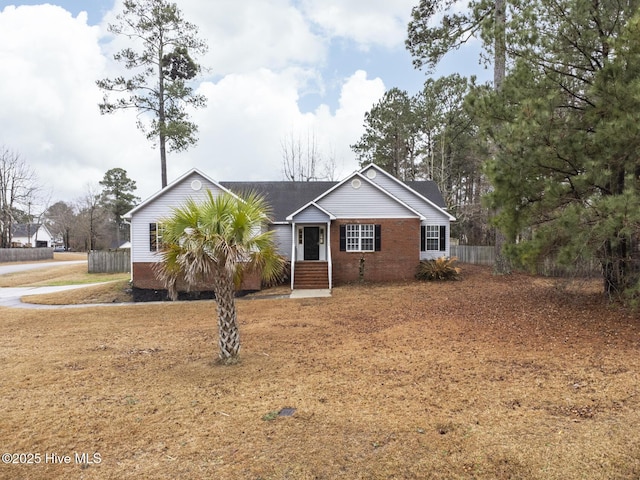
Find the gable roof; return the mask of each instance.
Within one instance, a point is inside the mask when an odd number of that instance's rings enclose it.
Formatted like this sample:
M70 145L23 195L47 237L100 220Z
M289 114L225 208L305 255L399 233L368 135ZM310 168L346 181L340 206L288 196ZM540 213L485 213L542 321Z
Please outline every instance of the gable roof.
M288 216L287 219L291 220L294 215L305 209L311 204L316 205L324 198L327 197L344 185L356 178L372 187L380 193L410 211L418 217L422 219L423 218L422 214L411 207L401 200L394 196L386 190L373 182L368 178L362 175L360 171L356 171L341 181L337 183L331 188L325 191L320 195L294 213Z
M221 185L240 196L252 192L256 193L264 197L267 203L271 206L272 212L272 218L275 223L281 223L285 222L288 215L304 206L338 183L337 182L321 181L306 182L288 181L268 181L266 182L220 182Z
M401 182L433 203L440 208L445 209L446 205L444 198L436 183L432 180L426 180L422 181L409 181Z
M415 204L411 201L406 201L410 198L420 199L430 205L443 214L451 221L455 221L455 217L447 212L443 196L435 182L431 180L404 182L394 177L383 169L375 164L371 163L354 172L350 175L327 190L314 199L303 206L287 217L287 220L292 220L294 216L312 205L318 205L321 200L329 195L343 185L357 177L361 183L363 181L376 189L403 207L417 215L421 220L425 218L422 213L415 208ZM379 172L394 183L401 187L406 194L411 196L402 198L385 187L373 181L377 174Z
M235 194L196 168L193 168L169 184L146 199L129 211L123 215L123 218L130 219L132 215L148 204L152 202L172 189L195 172L209 182L220 188L220 189L233 195Z
M48 234L49 232L45 225L42 224L30 223L28 224L12 224L12 237L16 238L32 236L36 234L36 233L40 228L44 229Z
M357 176L381 191L412 211L413 209L372 182L361 173L372 166L389 176L391 175L372 164L353 173L340 182L330 181L311 181L307 182L295 181L233 181L217 182L197 168L191 169L162 189L153 194L128 212L123 217L130 220L132 215L170 190L194 173L196 173L222 190L232 194L240 196L252 192L263 196L272 209L272 222L277 223L288 223L287 218L303 209L326 195L336 188ZM444 199L436 183L430 180L403 182L391 177L396 181L430 202L438 208L446 212Z
M435 182L431 180L427 181L401 181L379 166L372 163L363 167L360 171L361 174L365 175L369 178L374 179L378 173L382 174L390 181L402 187L406 192L415 197L421 199L434 207L449 218L450 221L456 221L455 217L447 212L446 204L439 188ZM375 173L370 178L370 172Z

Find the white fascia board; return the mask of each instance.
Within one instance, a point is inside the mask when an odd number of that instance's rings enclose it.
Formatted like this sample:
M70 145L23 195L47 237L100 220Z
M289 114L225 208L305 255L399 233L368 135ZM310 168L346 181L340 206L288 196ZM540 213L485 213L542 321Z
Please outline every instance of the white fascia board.
M317 199L308 203L291 214L285 218L289 222L293 221L293 217L294 217L306 209L312 206L316 207L320 211L328 216L330 220L334 220L337 218L333 214L320 206L316 203ZM318 199L325 195L323 193Z
M420 220L424 220L426 218L422 214L389 192L385 189L369 179L369 178L359 172L357 172L348 179L358 176L360 179L365 181L373 187L397 203L410 211L420 218Z
M356 171L320 195L315 199L286 218L288 220L312 204L314 204L320 209L330 215L330 219L334 220L336 217L320 207L317 202L339 188L346 183L356 177L366 182L409 210L414 213L422 220L425 218L422 214L418 212L379 186L374 183L359 172Z
M359 172L365 178L364 172L369 169L373 168L379 173L383 174L414 195L426 202L434 208L446 215L450 221L456 221L456 218L444 209L440 207L427 198L422 195L411 188L403 182L398 179L377 165L373 163L371 163L362 168Z
M172 182L146 199L138 205L123 215L123 218L127 219L131 219L133 214L170 190L180 183L191 174L196 173L198 174L208 181L212 183L225 192L230 194L237 198L239 197L234 193L221 185L216 181L198 169L196 168L192 168Z

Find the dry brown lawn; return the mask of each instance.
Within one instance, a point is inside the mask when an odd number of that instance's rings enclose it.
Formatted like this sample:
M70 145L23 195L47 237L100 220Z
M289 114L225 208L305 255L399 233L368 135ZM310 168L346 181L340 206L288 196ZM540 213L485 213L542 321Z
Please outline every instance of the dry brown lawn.
M0 309L0 431L2 452L32 454L9 459L41 461L37 464L0 465L1 479L337 479L632 479L640 477L640 327L636 315L607 304L589 283L570 285L520 274L496 277L487 268L463 266L464 278L458 282L339 287L326 299L243 299L238 301L243 346L241 364L229 367L215 365L216 343L215 305L211 301L51 310ZM100 463L76 463L75 453L99 454ZM282 408L296 408L292 416L277 416ZM67 454L71 464L51 463Z

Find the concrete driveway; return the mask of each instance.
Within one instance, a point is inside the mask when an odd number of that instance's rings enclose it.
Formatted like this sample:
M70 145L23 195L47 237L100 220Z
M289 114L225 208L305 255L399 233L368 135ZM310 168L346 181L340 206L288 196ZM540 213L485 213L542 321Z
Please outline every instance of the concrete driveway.
M22 287L0 288L0 306L17 308L40 309L75 308L83 307L113 305L115 304L93 304L71 305L47 305L24 303L20 300L23 296L53 293L87 287L102 284L100 283L93 283L91 284L56 286L28 287Z
M87 287L102 284L100 283L59 286L23 287L0 288L0 306L16 308L41 309L82 308L86 307L128 305L143 305L156 302L85 304L73 305L48 305L25 303L21 302L21 297L30 295L45 294ZM72 264L86 263L86 259L77 261L45 262L29 264L6 264L0 265L0 275L59 265L60 266ZM281 298L302 298L331 297L331 291L327 289L320 290L297 290L288 295L279 296Z
M24 303L20 300L22 296L31 295L52 293L86 287L100 284L94 283L92 284L71 285L59 286L25 287L14 287L0 288L0 306L19 308L48 309L85 307L90 305L41 305ZM53 266L61 266L73 264L87 263L86 259L76 261L44 262L24 264L4 264L0 265L0 275L32 270L40 268L45 268Z

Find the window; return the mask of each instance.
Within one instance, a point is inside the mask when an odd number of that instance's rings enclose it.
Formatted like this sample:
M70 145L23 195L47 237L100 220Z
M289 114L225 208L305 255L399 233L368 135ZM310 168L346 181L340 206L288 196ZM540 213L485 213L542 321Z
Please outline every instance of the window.
M149 229L150 251L155 252L159 251L163 249L162 230L162 225L157 223L149 223Z
M446 237L447 233L446 226L442 225L423 225L421 228L421 251L446 251Z
M340 226L340 250L350 252L367 252L380 251L381 247L381 226L372 224L349 224Z
M426 227L425 237L426 239L426 250L439 250L439 227L430 225Z

